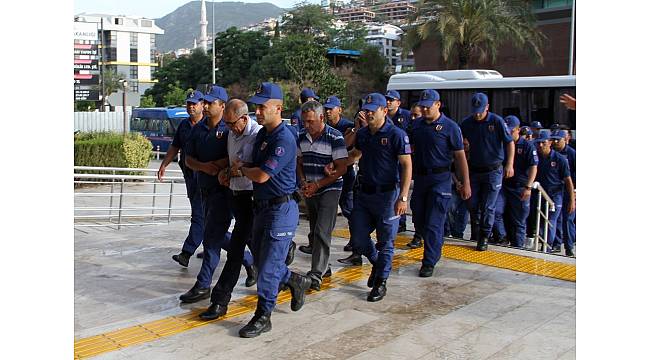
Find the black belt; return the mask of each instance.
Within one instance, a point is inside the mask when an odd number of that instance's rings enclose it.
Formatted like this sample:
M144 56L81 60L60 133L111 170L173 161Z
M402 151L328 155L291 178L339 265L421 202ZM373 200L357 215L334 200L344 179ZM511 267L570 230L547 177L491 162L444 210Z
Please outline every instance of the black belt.
M502 166L499 162L498 164L487 166L470 166L470 172L477 173L485 173L493 171L498 169Z
M367 194L383 193L395 190L396 188L396 184L381 185L359 184L359 189L363 192Z
M265 207L282 204L291 200L298 202L300 201L300 195L296 192L292 193L294 194L289 195L285 195L269 199L259 200L254 200L254 204L256 208Z
M414 168L414 174L416 175L420 175L425 176L431 174L436 174L448 172L450 171L450 167L448 165L447 167L443 167L423 168Z

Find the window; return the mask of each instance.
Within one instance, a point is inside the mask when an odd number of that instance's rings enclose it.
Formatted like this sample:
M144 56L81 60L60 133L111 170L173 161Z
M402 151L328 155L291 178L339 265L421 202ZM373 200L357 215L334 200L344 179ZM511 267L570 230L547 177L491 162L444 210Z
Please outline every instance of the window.
M141 20L141 26L144 27L152 27L152 21L150 20Z
M163 135L172 136L174 135L174 130L171 125L169 120L162 120L162 130L161 134Z
M116 61L117 59L116 52L116 48L107 48L106 51L106 61Z
M123 18L115 18L114 20L114 24L117 25L123 25Z
M133 48L131 49L130 50L130 62L138 62L138 50Z
M130 79L138 79L138 66L132 65L130 67Z
M132 92L138 92L139 89L137 80L135 79L132 80L134 81L129 81L129 91Z
M137 48L138 46L138 33L130 33L130 47L133 48Z
M156 38L154 34L150 34L150 49L155 49L156 47Z

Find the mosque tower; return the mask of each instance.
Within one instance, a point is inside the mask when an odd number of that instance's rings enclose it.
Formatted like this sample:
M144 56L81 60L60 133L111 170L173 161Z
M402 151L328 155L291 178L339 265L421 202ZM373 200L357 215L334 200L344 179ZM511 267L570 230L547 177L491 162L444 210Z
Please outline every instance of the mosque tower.
M207 33L207 24L208 26L206 7L205 0L201 0L201 8L200 31L200 35L199 42L200 42L199 46L207 53L207 44L208 40Z

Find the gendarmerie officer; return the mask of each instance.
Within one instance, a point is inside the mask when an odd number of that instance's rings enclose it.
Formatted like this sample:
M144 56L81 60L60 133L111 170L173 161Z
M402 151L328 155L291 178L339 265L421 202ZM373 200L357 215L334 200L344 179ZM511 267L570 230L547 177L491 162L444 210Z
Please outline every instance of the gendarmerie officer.
M183 119L178 126L172 142L162 162L158 171L158 179L161 180L164 176L166 168L181 149L179 161L179 165L182 171L185 182L188 197L191 207L190 228L180 253L172 256L172 259L177 262L182 266L187 267L190 259L203 240L204 225L203 210L201 202L201 196L194 171L185 165L185 157L187 150L187 146L192 128L203 119L203 94L199 91L192 91L188 93L186 100L186 109L189 115L189 119Z
M576 211L568 212L570 206L569 202L572 197L565 191L563 198L563 209L560 218L558 229L559 237L564 244L566 256L575 256L573 250L576 237L576 227L575 223ZM576 150L567 144L570 138L568 130L558 130L550 136L554 140L553 145L554 150L567 158L569 165L572 180L574 187L574 191L577 186L576 177Z
M301 130L303 127L301 116L301 108L300 106L308 101L319 100L319 98L312 89L308 88L304 88L301 92L299 99L300 104L299 106L290 117L290 122L293 127L297 130Z
M514 176L503 181L502 192L505 204L506 230L511 245L515 247L523 247L526 235L526 220L530 211L530 202L532 186L536 178L539 159L534 145L520 136L519 120L516 116L510 115L505 118L506 124L515 144L514 171Z
M355 251L366 256L373 265L367 284L372 289L366 299L372 302L382 300L386 293L386 281L391 271L394 248L394 242L397 231L399 217L406 212L411 175L411 151L408 137L404 131L386 121L386 98L378 93L372 93L365 98L362 108L369 125L358 130L353 150L349 152L348 165L359 159L358 190L355 195L352 217L352 243ZM374 244L370 239L370 233L376 229L378 243Z
M230 188L229 204L235 220L226 261L221 274L211 294L211 304L207 310L199 315L201 319L208 320L215 319L226 314L232 292L238 280L244 257L246 244L251 246L249 240L252 232L253 216L253 184L247 177L230 177L229 168L219 171L219 183ZM251 163L254 143L258 132L261 126L248 117L248 107L244 101L237 99L230 99L225 107L223 121L229 129L227 143L229 163L240 161L244 163ZM246 267L247 277L245 283L246 287L253 286L257 281L257 272L255 266Z
M462 199L467 200L471 194L470 182L461 131L457 123L440 112L441 101L438 92L434 90L424 90L421 95L418 104L422 108L423 116L417 119L410 139L413 145L413 163L414 185L411 203L415 223L424 240L424 254L421 268L419 272L419 277L429 277L433 275L434 267L440 259L444 238L444 228L446 216L451 197L452 175L450 171L453 160L461 182L459 189Z
M280 285L285 284L291 289L291 309L296 312L304 305L305 291L311 286L311 282L307 277L290 271L285 262L298 222L298 207L295 194L297 188L296 179L296 159L297 145L295 136L283 122L281 116L283 100L282 90L277 84L264 82L248 102L255 104L258 123L264 127L258 132L253 150L253 163L246 167L240 162L235 162L231 167L231 174L244 176L253 181L254 199L254 216L252 244L254 257L258 270L257 292L258 296L257 308L253 317L239 332L240 337L254 337L271 330L270 315L275 306Z
M569 197L567 202L568 208L566 211L570 214L575 211L575 197L574 188L567 158L552 149L551 138L547 132L541 132L535 140L538 152L539 160L536 179L555 204L555 211L549 211L549 230L547 238L550 252L553 248L561 246L561 241L557 240L555 236L556 230L558 225L557 221L563 210L563 198L565 190ZM541 231L545 228L540 223Z
M487 250L488 237L492 230L494 218L495 203L504 178L513 177L514 144L503 119L499 116L489 111L488 96L480 92L473 95L471 101L471 108L472 114L464 119L461 125L461 130L464 138L468 140L469 152L469 166L472 195L469 201L470 216L473 229L472 234L477 237L477 251L483 251ZM505 168L502 166L505 161Z
M217 173L227 165L227 145L228 129L222 120L223 112L228 96L225 89L216 85L212 85L204 97L206 103L207 117L192 128L185 161L187 166L196 171L198 184L200 188L205 221L204 234L204 255L201 268L194 286L187 292L179 297L181 301L191 303L209 297L212 277L219 262L221 249L228 250L230 238L228 231L232 219L231 210L229 206L230 197L229 189L218 182ZM249 269L253 264L251 254L247 252L244 258L244 266Z

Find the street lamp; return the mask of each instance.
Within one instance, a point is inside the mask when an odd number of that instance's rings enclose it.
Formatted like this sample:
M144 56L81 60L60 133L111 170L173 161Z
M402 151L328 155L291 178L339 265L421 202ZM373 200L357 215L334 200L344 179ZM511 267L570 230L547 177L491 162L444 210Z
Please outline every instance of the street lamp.
M123 98L123 135L126 136L128 132L127 131L128 122L127 113L126 103L128 86L128 80L124 79L120 79L119 82L123 87L123 95L122 100Z
M212 84L216 84L215 63L215 31L214 12L214 4L215 4L214 0L212 2Z

